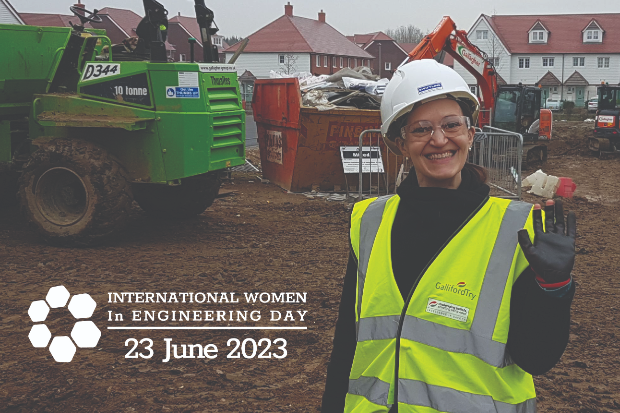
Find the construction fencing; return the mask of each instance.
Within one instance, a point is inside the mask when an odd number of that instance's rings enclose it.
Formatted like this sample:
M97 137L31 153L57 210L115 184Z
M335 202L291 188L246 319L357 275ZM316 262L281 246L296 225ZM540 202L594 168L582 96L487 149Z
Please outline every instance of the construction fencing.
M521 200L521 174L523 150L523 138L521 134L516 133L488 126L481 129L476 128L473 145L468 157L468 162L484 167L488 175L487 183L491 189L490 195L502 198ZM391 167L397 167L401 170L396 174L396 181L394 186L390 185L383 174L376 171L366 171L363 175L361 171L361 158L360 160L359 187L358 200L370 197L392 193L407 175L409 170L412 166L410 160L397 157L395 162L390 162L390 157L386 156L388 165L384 165L387 171ZM365 130L360 136L359 153L362 153L362 148L364 135L379 130ZM363 185L364 176L370 181L370 185ZM370 187L370 191L361 191L365 187ZM371 140L367 143L371 145L375 144Z
M521 134L487 126L482 129L477 129L468 161L485 168L488 174L487 184L491 187L491 196L512 199L521 200L521 173L523 149L523 138Z

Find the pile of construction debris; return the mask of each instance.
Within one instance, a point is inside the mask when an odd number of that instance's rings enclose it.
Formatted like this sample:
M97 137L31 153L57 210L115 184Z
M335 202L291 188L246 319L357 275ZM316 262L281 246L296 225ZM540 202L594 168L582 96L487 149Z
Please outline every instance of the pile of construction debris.
M304 106L316 107L320 112L342 107L377 110L380 108L381 98L389 80L385 78L381 79L372 73L368 67L362 66L353 69L345 68L331 75L314 76L310 73L306 72L295 73L290 75L284 75L271 71L270 78L297 78L302 92L302 102Z

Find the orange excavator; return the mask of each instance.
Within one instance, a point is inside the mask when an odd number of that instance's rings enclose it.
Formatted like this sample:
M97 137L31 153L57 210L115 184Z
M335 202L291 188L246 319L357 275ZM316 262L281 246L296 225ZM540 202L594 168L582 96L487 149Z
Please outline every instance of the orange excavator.
M470 42L465 31L456 29L456 25L450 17L444 16L436 28L421 41L409 54L407 61L435 58L442 53L448 53L477 79L481 97L481 109L478 121L478 127L491 126L505 130L522 134L524 142L523 149L523 167L535 167L547 161L547 146L540 143L551 140L552 114L549 109L541 109L541 89L538 87L519 85L498 85L496 70L484 52Z

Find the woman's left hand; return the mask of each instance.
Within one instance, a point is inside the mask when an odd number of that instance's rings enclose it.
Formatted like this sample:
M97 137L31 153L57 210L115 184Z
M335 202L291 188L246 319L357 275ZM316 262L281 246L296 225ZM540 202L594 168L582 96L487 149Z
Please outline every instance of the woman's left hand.
M545 208L545 229L543 229L541 205L535 204L533 214L533 223L535 238L533 245L526 229L521 229L518 233L518 240L526 258L530 264L534 272L548 284L562 283L570 278L575 259L576 216L572 211L568 213L567 220L565 225L562 201L558 200L555 204L553 200L547 200Z

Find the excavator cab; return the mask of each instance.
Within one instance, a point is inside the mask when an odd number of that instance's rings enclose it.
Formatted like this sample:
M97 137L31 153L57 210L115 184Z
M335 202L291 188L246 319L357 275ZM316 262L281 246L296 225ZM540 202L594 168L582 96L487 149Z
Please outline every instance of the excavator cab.
M529 168L539 166L547 160L547 149L545 145L537 144L541 138L539 132L541 97L541 89L536 87L520 85L504 85L499 87L495 108L492 125L497 128L518 133L523 136L523 168Z
M537 131L532 131L532 126L540 117L540 112L541 92L539 88L520 85L499 86L499 91L496 102L492 125L498 128L511 131L514 131L523 135L525 141L538 140L538 135Z
M598 106L594 131L594 137L589 139L589 148L595 155L601 155L607 152L616 152L620 151L620 86L611 86L607 84L601 84L598 89Z

